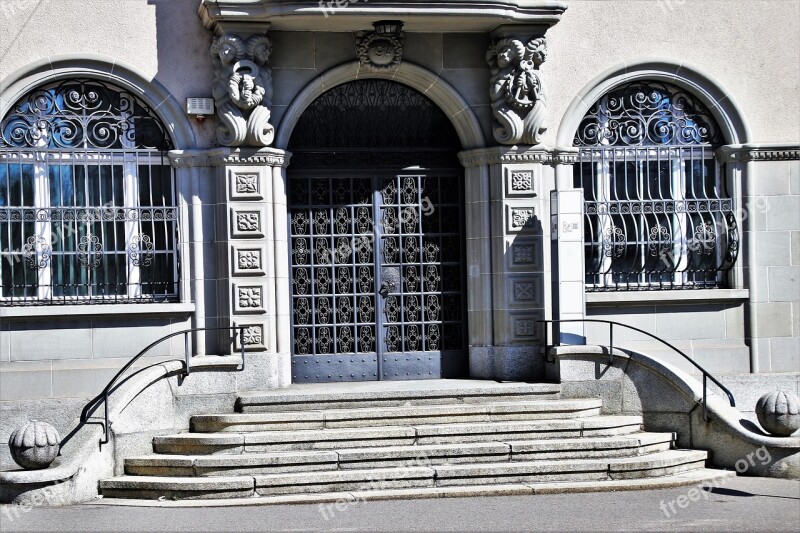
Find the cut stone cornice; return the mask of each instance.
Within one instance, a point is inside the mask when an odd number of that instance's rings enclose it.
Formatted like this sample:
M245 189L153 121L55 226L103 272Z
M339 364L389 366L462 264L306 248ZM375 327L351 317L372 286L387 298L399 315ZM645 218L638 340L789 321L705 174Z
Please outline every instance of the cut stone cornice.
M374 21L382 19L399 19L403 21L405 32L439 32L445 23L449 31L476 32L489 32L502 25L516 24L539 25L546 28L557 23L567 8L566 1L548 0L444 0L432 1L410 0L403 1L371 0L203 0L199 8L199 14L206 28L218 32L220 26L239 25L243 23L269 23L272 30L283 31L302 30L335 32L370 30Z
M728 162L769 161L777 161L800 160L800 143L777 143L773 144L755 144L733 145L724 146L718 149L718 155L723 161Z
M259 165L264 164L275 167L282 167L287 166L291 157L291 152L272 148L250 149L246 148L236 149L222 147L206 150L173 150L169 152L169 157L174 168L215 167L233 165Z
M458 154L459 159L463 166L469 167L498 164L522 164L537 163L551 165L570 165L577 162L578 150L573 148L561 148L514 146L509 147L498 146L464 151Z

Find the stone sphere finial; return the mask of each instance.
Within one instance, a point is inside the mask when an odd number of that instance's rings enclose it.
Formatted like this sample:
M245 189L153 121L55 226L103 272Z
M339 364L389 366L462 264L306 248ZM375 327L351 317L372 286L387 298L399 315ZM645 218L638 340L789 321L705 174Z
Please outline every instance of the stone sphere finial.
M58 455L61 440L57 431L50 423L32 420L14 431L9 438L9 446L12 459L25 470L36 470L48 468Z
M763 395L758 401L755 409L757 417L762 427L770 433L776 436L790 436L800 428L800 398L793 393L781 390Z

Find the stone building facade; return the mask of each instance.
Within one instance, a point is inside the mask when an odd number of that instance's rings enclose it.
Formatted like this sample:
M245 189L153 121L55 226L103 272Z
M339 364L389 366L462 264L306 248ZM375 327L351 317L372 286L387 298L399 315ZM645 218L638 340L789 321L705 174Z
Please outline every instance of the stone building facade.
M338 2L243 0L8 1L0 2L0 377L1 441L25 417L68 421L132 355L168 334L209 327L156 345L142 362L243 352L248 372L209 392L285 387L298 382L455 377L544 381L547 319L606 319L640 327L670 342L715 374L798 372L800 357L800 53L800 1L568 1ZM694 368L647 337L631 333L613 339L623 347L645 351L692 373ZM606 325L566 323L558 334L572 342L606 343ZM214 111L187 111L188 99L213 99Z

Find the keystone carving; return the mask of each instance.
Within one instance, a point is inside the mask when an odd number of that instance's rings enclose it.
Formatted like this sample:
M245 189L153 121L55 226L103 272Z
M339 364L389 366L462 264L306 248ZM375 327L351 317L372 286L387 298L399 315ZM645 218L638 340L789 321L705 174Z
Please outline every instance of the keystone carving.
M546 39L543 37L530 40L526 43L518 38L505 38L491 45L486 56L491 71L490 88L490 95L495 123L493 132L496 141L502 144L512 145L520 143L533 145L540 144L545 130L546 98L539 72L539 66L545 62L547 53Z
M213 94L220 123L217 129L217 138L219 143L225 146L235 147L244 145L258 147L269 146L273 141L275 132L273 127L269 122L271 101L273 92L271 70L267 65L272 51L271 40L264 34L255 35L245 40L233 34L224 34L214 39L211 48L214 69Z
M397 68L402 60L403 44L403 39L402 35L394 36L396 35L379 34L375 32L360 32L356 37L357 52L361 66L373 71L382 71L391 70Z

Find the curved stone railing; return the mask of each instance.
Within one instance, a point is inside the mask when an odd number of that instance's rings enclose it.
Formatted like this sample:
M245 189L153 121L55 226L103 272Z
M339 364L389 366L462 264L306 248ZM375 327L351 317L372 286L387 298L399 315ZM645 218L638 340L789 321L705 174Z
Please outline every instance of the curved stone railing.
M231 410L235 400L235 386L223 383L224 395L210 383L221 379L242 364L241 356L198 356L191 358L192 374L178 387L178 377L185 374L185 361L175 360L159 363L137 370L118 385L109 399L108 416L112 421L109 433L111 446L99 446L104 433L100 417L90 418L86 424L93 426L76 433L63 447L60 455L49 468L41 470L16 470L0 472L0 503L13 503L33 505L67 505L86 501L98 496L98 480L120 474L125 454L152 452L151 441L153 435L184 430L189 415L202 411L209 406L203 392L215 392L221 397L217 409L224 408ZM74 425L79 426L82 420L76 419ZM186 401L175 401L182 396Z
M711 393L707 400L708 421L704 420L702 407L703 387L697 379L677 368L645 354L632 351L615 349L609 362L609 348L597 346L562 346L551 349L554 362L547 371L551 377L561 379L563 398L599 396L604 400L604 412L618 414L641 414L647 430L677 432L677 441L679 446L709 450L711 464L717 467L734 469L741 474L796 479L800 478L800 436L776 437L768 435L720 396Z

